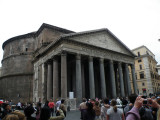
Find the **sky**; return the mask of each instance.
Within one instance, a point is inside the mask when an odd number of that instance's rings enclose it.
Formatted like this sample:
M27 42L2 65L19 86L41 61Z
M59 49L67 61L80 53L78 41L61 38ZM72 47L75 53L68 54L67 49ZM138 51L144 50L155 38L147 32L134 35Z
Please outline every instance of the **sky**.
M37 31L43 23L45 23L64 28L77 32L98 29L103 28L107 28L125 44L128 48L133 49L138 47L144 45L152 51L155 55L156 60L160 65L160 41L157 40L160 39L160 0L0 0L0 62L3 57L3 53L2 44L8 39L16 36L21 35L35 31Z

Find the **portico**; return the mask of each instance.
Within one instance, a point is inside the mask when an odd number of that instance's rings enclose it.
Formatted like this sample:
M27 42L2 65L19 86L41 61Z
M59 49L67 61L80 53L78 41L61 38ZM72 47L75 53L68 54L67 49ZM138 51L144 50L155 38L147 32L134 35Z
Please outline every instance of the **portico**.
M108 98L124 97L130 95L132 92L137 93L136 82L134 68L134 56L131 51L114 36L110 31L106 31L106 29L101 29L103 30L91 31L83 33L75 33L68 35L61 36L59 40L53 42L48 48L43 50L40 54L35 55L34 67L35 71L34 85L39 84L38 82L42 83L40 77L43 77L43 81L42 88L44 89L35 88L33 92L33 96L37 99L41 96L44 101L51 98L55 99L60 98L65 98L65 99L69 97L69 92L74 92L74 97L78 100L76 101L81 101L83 97L88 98L97 98L95 97L101 98L110 97ZM132 78L134 85L134 91L131 91L131 87L130 78ZM127 68L132 67L132 72L131 77ZM35 70L38 68L43 70ZM41 75L43 76L37 76L37 74Z

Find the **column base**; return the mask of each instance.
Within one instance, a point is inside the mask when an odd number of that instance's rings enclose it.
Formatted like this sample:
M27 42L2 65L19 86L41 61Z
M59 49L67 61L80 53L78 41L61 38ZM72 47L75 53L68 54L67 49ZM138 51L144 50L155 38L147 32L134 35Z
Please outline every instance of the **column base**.
M77 108L77 103L76 98L72 98L74 99L65 99L65 100L67 111L70 110L76 110Z

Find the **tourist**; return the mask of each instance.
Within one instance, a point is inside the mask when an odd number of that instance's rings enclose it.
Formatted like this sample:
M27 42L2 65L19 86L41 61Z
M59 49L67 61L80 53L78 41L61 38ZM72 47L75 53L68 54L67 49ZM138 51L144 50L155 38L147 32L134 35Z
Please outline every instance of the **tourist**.
M2 106L3 102L1 100L0 102L0 120L1 120L1 117L3 109Z
M134 106L127 114L126 116L126 120L140 120L139 108L140 109L142 107L144 99L140 96L139 95L136 99ZM158 108L159 109L157 113L157 120L160 120L160 106L157 102L156 100L151 100L153 99L149 98L147 99L148 103L152 103L147 105L151 106L149 107Z
M83 116L83 120L95 120L95 111L93 109L93 104L89 102L86 103L87 108L84 112Z
M40 118L40 120L49 120L50 116L50 112L51 114L50 109L48 106L49 105L44 104L46 105L41 109Z
M59 116L51 117L50 116L50 110L48 106L44 106L41 110L40 116L40 120L63 120L65 116L64 115L63 111L59 109L57 109L57 111L59 114Z
M116 104L117 104L116 100L112 99L111 104L111 106L109 110L108 108L107 115L107 120L124 120L124 115L122 110L118 108L117 108Z
M90 99L89 102L92 103L93 107L95 104L96 100L94 99Z
M9 104L5 103L3 103L3 108L4 110L2 112L2 116L1 117L2 119L8 114L12 112L11 110L11 106L10 108Z
M12 112L4 117L3 120L26 120L26 118L24 114L25 113L23 113L18 110L14 110L16 111Z
M37 106L36 110L37 108L36 115L36 120L39 120L40 118L41 107L41 103L39 102L38 101Z
M140 96L139 95L136 99L135 104L134 102L134 106L126 115L126 120L140 120L139 109L140 108L141 108L143 104L143 100L145 100Z
M152 112L148 105L147 104L143 104L143 105L139 110L139 112L141 120L153 120L153 117Z
M27 119L25 120L36 120L36 118L31 116L34 112L35 111L33 107L31 106L29 106L24 109L24 113Z
M2 119L5 120L19 120L18 116L13 114L9 114L7 115Z
M65 100L63 99L62 98L61 103L59 109L61 109L63 112L66 118L66 110L67 112L65 105L64 104Z
M17 105L19 111L20 110L21 110L22 105L20 101L19 101Z
M57 99L56 102L57 100L56 105L56 111L58 107L59 109L61 102L61 100Z
M37 108L36 110L36 105L33 101L32 106L36 112Z
M52 99L50 99L50 101L48 105L50 109L51 113L51 116L53 116L54 112L54 103Z
M122 100L121 100L123 105L127 105L128 103L128 98L126 97L127 98L123 97L122 96Z
M96 120L100 120L101 110L100 106L99 108L99 103L100 102L96 101L94 107L93 108L95 112L95 116L96 114L95 119Z
M11 108L12 111L12 107L13 103L11 99L9 102L9 104Z
M82 102L80 105L79 110L81 111L81 115L80 119L84 120L83 119L83 114L85 109L86 111L87 106L86 108L86 98L84 98L83 97Z
M20 110L16 110L10 113L16 115L17 115L19 119L20 120L26 120L25 114L19 111Z
M127 105L124 109L124 114L126 117L126 113L131 110L134 105L135 101L137 97L137 94L131 94L129 97L130 104Z
M60 115L59 116L51 117L50 116L50 120L62 120L66 117L65 116L62 110L60 109L56 111L59 112Z
M103 106L101 108L101 118L102 120L106 120L107 112L107 111L110 107L109 103L109 99L107 98L106 97L103 101Z
M120 97L117 97L116 102L118 103L122 103L122 101L118 98Z

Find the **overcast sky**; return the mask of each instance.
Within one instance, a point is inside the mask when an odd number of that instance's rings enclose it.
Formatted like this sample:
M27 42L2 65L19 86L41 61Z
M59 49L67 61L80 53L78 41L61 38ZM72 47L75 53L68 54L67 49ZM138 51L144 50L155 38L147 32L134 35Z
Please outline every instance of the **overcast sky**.
M160 0L0 0L0 56L0 60L2 60L3 53L2 46L3 42L12 37L24 34L38 30L42 23L47 23L56 26L68 29L76 32L90 30L94 29L107 28L116 36L126 45L131 49L133 49L142 45L146 46L155 54L157 62L160 64L160 42L157 40L160 39Z

